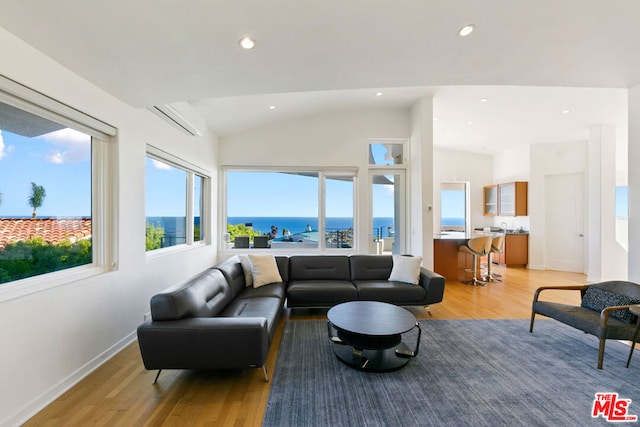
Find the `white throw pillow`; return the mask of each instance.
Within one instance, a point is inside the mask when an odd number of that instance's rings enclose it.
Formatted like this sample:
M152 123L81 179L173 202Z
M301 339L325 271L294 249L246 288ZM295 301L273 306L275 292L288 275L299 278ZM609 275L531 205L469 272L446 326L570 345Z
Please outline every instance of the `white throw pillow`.
M253 278L253 287L257 288L264 285L272 283L278 283L282 281L274 255L257 255L249 254L248 256L251 263L251 270Z
M245 284L248 288L249 287L253 286L253 276L251 270L251 263L248 257L244 255L240 255L242 256L239 256L241 264L243 269L245 280Z
M393 265L389 280L390 281L396 281L408 283L415 285L419 285L420 271L420 266L422 262L422 257L413 257L397 255L393 255Z

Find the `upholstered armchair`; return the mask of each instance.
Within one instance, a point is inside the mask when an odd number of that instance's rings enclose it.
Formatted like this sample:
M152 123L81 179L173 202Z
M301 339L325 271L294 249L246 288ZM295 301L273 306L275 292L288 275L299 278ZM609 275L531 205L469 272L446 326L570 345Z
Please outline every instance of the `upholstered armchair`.
M596 336L599 340L598 369L602 369L606 339L627 340L632 340L634 335L637 317L628 310L630 306L640 303L640 284L624 281L609 281L590 285L570 286L553 286L541 287L536 290L533 299L531 319L529 332L533 332L534 318L537 313L554 319L589 334ZM578 306L539 300L540 294L547 290L576 291L581 292L581 304Z

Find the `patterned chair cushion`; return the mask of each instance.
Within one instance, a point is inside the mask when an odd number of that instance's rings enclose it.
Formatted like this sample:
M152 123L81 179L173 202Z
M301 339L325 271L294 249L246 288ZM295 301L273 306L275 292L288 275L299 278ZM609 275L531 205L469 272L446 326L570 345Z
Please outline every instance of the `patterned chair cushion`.
M581 307L600 312L607 307L640 304L640 299L634 298L624 295L616 293L594 286L589 286L585 292L581 303ZM628 310L618 310L613 312L610 316L629 324L635 323L637 321L637 317Z

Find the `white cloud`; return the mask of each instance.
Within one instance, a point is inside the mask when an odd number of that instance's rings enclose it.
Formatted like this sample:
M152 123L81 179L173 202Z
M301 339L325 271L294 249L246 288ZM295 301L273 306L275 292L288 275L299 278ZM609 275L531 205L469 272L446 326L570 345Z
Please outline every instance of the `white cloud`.
M55 149L51 150L45 157L48 162L59 164L64 163L71 163L84 161L90 158L91 146L91 138L89 135L67 128L43 135L42 138L54 145Z
M5 145L2 134L2 132L0 129L0 160L7 156L10 153L15 149L15 145Z
M57 164L61 164L65 162L65 157L64 153L52 151L48 153L47 153L45 157L46 161L52 163Z
M170 166L165 163L158 161L154 159L150 159L152 160L152 163L156 169L163 170L170 170L172 169L171 166Z

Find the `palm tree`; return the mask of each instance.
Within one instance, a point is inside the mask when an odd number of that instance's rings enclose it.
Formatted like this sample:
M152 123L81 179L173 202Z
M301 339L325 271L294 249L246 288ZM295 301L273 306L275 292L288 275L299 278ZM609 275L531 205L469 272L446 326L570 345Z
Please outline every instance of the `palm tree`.
M46 191L44 187L40 186L33 182L31 182L32 188L31 194L28 200L28 204L33 208L32 218L36 218L36 212L37 208L41 207L43 203L46 196Z

